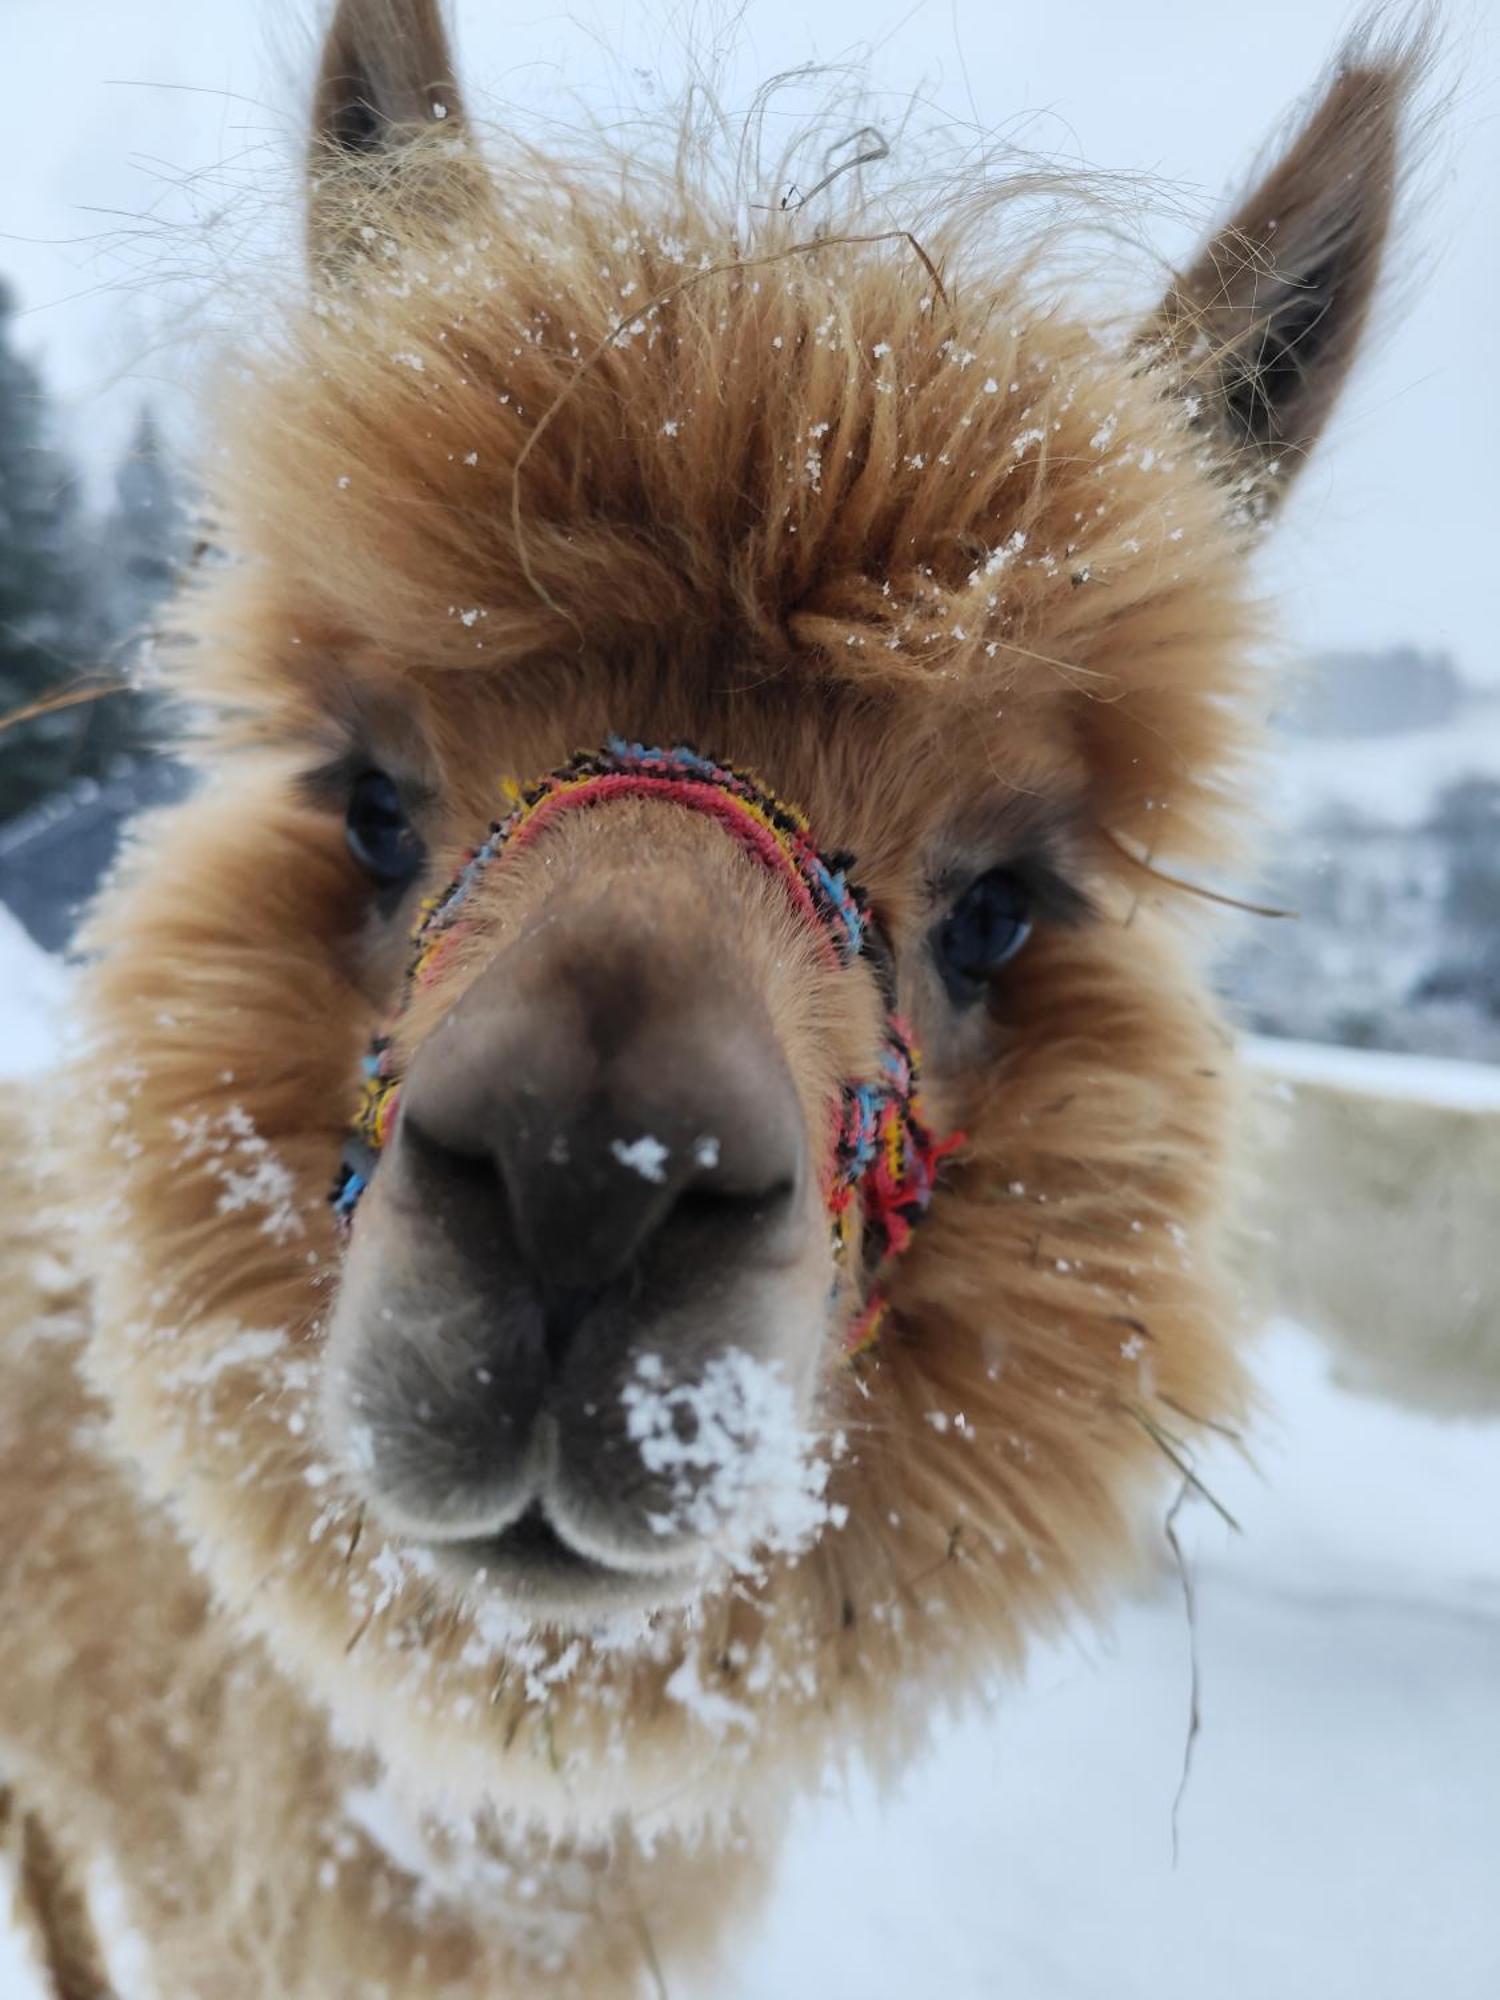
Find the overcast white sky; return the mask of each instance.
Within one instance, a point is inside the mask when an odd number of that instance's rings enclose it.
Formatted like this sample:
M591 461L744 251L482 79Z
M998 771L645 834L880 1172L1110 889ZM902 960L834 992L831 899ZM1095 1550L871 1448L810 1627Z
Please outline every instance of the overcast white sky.
M177 401L197 353L180 335L184 292L170 283L180 264L233 263L289 188L319 0L0 0L0 74L8 83L0 149L0 268L22 295L22 338L64 400L73 444L98 467L108 462L143 396ZM1285 519L1270 562L1297 636L1309 645L1413 641L1450 647L1471 676L1500 684L1500 335L1500 9L1495 0L1455 0L1445 78L1455 96L1405 248L1417 262ZM918 86L957 118L997 127L1032 114L1017 136L1027 145L1101 167L1142 171L1217 203L1338 43L1354 12L1341 0L915 0L746 0L728 73L730 103L743 103L759 78L805 61L866 57L876 87L896 94ZM460 66L472 98L496 118L511 104L566 116L570 89L604 111L668 88L682 75L688 26L702 45L731 13L655 0L580 0L564 13L508 0L454 0ZM140 217L192 214L211 225L189 239L141 226ZM1157 238L1170 255L1185 250L1184 225L1165 219Z

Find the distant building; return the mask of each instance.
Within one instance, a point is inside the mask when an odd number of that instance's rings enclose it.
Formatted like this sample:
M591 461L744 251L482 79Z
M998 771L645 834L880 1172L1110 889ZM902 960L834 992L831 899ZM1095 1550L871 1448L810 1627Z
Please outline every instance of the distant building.
M1380 736L1439 726L1454 719L1472 692L1448 655L1401 644L1378 652L1338 651L1314 656L1292 677L1279 720L1295 734L1323 738Z

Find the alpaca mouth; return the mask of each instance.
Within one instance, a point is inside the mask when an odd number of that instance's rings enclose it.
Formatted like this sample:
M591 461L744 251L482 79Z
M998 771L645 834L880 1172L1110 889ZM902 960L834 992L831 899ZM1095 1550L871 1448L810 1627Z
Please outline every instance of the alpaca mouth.
M623 1564L583 1550L561 1532L540 1500L532 1502L518 1518L493 1534L460 1542L435 1542L428 1546L449 1571L459 1571L467 1584L493 1585L534 1613L562 1617L572 1611L654 1609L688 1596L695 1571L665 1566L648 1569L635 1562Z
M585 1556L562 1538L539 1504L532 1504L518 1520L492 1538L488 1546L497 1552L545 1567L555 1567L571 1572L603 1568L592 1558Z

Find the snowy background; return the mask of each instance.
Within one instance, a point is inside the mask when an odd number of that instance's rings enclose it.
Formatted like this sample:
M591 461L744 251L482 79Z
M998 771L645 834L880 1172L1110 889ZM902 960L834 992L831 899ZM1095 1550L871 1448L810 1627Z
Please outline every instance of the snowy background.
M1259 1363L1272 1409L1250 1466L1229 1455L1207 1471L1243 1532L1199 1509L1183 1525L1197 1592L1203 1719L1173 1862L1172 1814L1189 1718L1189 1638L1171 1565L1111 1631L1047 1651L994 1718L940 1733L930 1760L888 1801L857 1790L804 1812L767 1925L714 2000L1146 2000L1494 2000L1500 1985L1500 1423L1440 1422L1347 1393L1316 1337L1286 1324L1268 1330ZM1496 652L1495 188L1500 185L1500 26L1491 5L1455 6L1443 84L1451 94L1382 332L1266 561L1309 671L1273 764L1269 892L1302 920L1233 937L1223 976L1249 1018L1270 1031L1493 1060L1500 1056L1500 658ZM73 581L28 629L76 670L117 658L132 620L171 568L194 379L213 352L209 286L281 253L310 47L309 10L286 0L0 0L0 71L13 79L0 146L0 274L15 308L0 330L0 462L5 451L5 351L46 399L46 449L75 477L43 528ZM1338 0L1262 0L1252 15L1191 0L922 0L916 7L754 0L738 14L586 0L563 14L457 0L459 56L482 111L529 125L658 104L684 73L684 48L716 58L731 107L765 74L809 59L865 61L894 123L912 89L970 127L1003 127L1023 146L1157 178L1157 247L1179 255L1349 23ZM0 826L0 1071L33 1073L51 1059L69 973L15 922L47 848L48 802ZM40 772L103 784L130 803L129 742L52 727L25 737L24 784ZM0 2000L32 2000L22 1951L0 1926ZM1493 1077L1454 1064L1443 1090L1493 1103ZM8 693L0 647L0 710L30 692L35 647Z

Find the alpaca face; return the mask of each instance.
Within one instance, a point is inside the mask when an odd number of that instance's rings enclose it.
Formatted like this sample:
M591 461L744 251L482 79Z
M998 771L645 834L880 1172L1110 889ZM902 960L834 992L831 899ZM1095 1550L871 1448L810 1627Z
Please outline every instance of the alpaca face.
M92 1091L111 1121L77 1150L81 1194L101 1215L96 1358L121 1430L225 1593L353 1727L461 1790L530 1781L559 1814L609 1810L611 1772L666 1786L695 1732L853 1727L986 1672L1123 1565L1162 1462L1240 1406L1226 1278L1228 1040L1178 935L1171 878L1223 855L1256 692L1245 549L1296 457L1320 429L1366 311L1389 203L1394 123L1410 65L1352 61L1272 176L1127 348L1100 341L952 231L921 246L851 213L805 240L780 216L748 253L704 186L625 173L623 190L518 157L497 180L470 148L434 11L344 2L319 85L311 302L240 382L228 418L224 531L242 557L190 601L189 699L214 713L203 790L157 824L94 924ZM407 982L413 925L526 787L610 741L690 750L756 777L864 893L869 944L841 958L768 860L709 810L644 793L566 811L468 876L461 925ZM851 1089L878 1076L893 1013L923 1051L920 1133L955 1144L902 1254L888 1259L865 1200L833 1213L834 1122ZM401 1102L344 1240L327 1203L372 1035L387 1033ZM879 1285L890 1315L862 1357L843 1352Z
M831 1363L868 1320L886 1233L904 1246L930 1195L933 1162L917 1157L895 1189L897 1215L862 1243L864 1184L887 1175L890 1131L857 1137L872 1157L852 1187L838 1173L841 1114L862 1117L885 1077L884 1018L920 1017L940 1098L966 1102L1000 1049L998 980L1038 923L1063 933L1084 923L1088 905L1067 874L1071 829L1066 769L1025 809L998 810L992 767L974 776L967 831L951 797L919 801L880 875L878 902L857 911L840 865L839 950L761 839L765 815L722 823L723 791L663 799L660 786L554 820L519 853L506 846L463 886L461 932L425 949L423 977L400 1021L400 1109L356 1215L329 1336L324 1415L330 1435L384 1517L438 1550L448 1567L554 1614L618 1601L656 1603L698 1590L718 1557L776 1535ZM372 831L365 771L350 793L350 852L372 874L420 876L426 844L386 781ZM899 733L863 724L852 702L838 727L845 750L866 749L874 791L900 784ZM818 720L795 689L765 704L763 755L797 769L773 732L808 738ZM918 1151L927 1140L924 1103L905 1127ZM642 697L625 682L617 698L639 711ZM813 854L814 886L834 871Z
M839 1063L837 1045L806 1051L777 1029L806 985L863 977L831 972L764 867L713 821L649 799L592 808L593 825L560 827L466 893L462 944L468 965L426 998L429 1023L407 1062L391 1136L358 1213L329 1336L328 1426L387 1518L526 1601L551 1608L626 1598L657 1602L693 1586L709 1549L755 1531L757 1507L775 1503L767 1426L802 1426L837 1307L823 1192L831 1134L822 1071ZM850 1043L866 1005L827 1009Z

